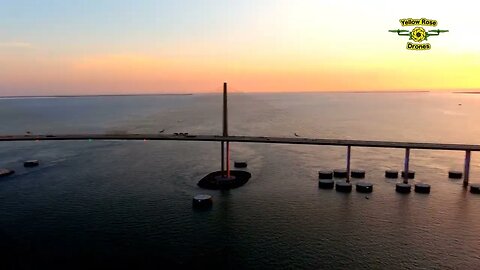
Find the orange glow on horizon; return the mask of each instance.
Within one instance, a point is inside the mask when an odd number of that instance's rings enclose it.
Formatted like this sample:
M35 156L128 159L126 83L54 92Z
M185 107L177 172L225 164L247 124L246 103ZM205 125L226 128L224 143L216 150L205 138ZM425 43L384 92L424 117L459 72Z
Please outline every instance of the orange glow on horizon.
M62 95L219 92L218 85L227 80L233 88L243 92L353 91L444 90L480 89L480 37L475 34L480 21L474 1L460 1L449 4L426 0L415 3L414 9L409 5L393 5L385 1L374 0L356 1L306 1L267 0L258 1L209 2L141 1L134 7L118 1L103 3L82 3L83 7L92 12L79 12L77 5L69 2L43 9L25 9L23 1L6 1L16 14L6 13L0 20L0 24L8 26L0 35L0 95ZM398 19L406 17L436 19L441 29L449 29L448 33L429 38L432 48L428 51L411 51L404 49L408 39L387 31L402 27Z
M151 57L143 55L102 55L96 56L49 61L40 59L33 63L28 61L16 61L16 65L6 68L0 68L0 72L3 76L1 83L7 85L16 85L17 90L39 89L49 91L53 94L76 94L177 93L215 92L220 82L227 81L238 90L245 92L365 91L459 89L474 89L476 85L480 85L480 79L476 71L480 70L480 65L474 62L468 63L458 57L446 60L447 64L441 62L433 63L417 63L413 68L407 63L389 63L373 62L359 66L340 61L332 63L310 62L302 57L278 59L266 57L234 59L215 59L207 57L194 59L175 57Z

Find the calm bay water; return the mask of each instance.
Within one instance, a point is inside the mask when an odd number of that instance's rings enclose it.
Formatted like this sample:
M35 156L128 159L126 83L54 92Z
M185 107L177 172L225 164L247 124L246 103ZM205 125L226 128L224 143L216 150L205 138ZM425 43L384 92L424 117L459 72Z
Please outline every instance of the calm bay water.
M197 181L209 172L219 169L219 143L94 141L90 142L0 142L0 166L15 169L16 175L0 179L0 269L57 266L68 268L100 265L120 268L219 267L235 269L476 269L480 263L480 198L463 189L461 180L449 180L446 175L449 169L462 169L464 152L412 150L411 168L417 172L414 182L429 182L433 193L401 195L394 192L395 181L383 178L384 169L402 169L403 150L352 148L352 167L367 170L367 180L376 184L368 201L362 193L339 194L332 190L318 190L317 170L344 167L345 147L232 144L232 159L247 160L253 177L244 187L226 192L201 190L196 185ZM480 96L444 93L249 94L230 94L230 131L231 135L292 136L296 133L303 137L480 144ZM221 95L192 95L187 96L51 98L33 99L0 99L0 134L47 133L156 133L165 128L164 133L221 134ZM214 195L214 205L212 211L200 212L191 209L191 197L199 192ZM480 182L480 156L473 153L471 182ZM26 170L20 162L32 158L41 160L41 166Z

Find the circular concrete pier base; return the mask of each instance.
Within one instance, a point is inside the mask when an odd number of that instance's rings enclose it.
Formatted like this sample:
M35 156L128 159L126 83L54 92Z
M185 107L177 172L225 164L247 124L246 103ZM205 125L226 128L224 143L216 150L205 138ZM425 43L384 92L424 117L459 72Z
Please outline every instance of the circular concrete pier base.
M416 193L422 193L426 194L430 193L431 186L429 184L423 183L416 183L414 189Z
M470 187L470 192L476 194L480 194L480 184L471 184Z
M318 184L319 186L319 188L324 189L333 189L334 185L334 181L330 179L321 179Z
M398 171L396 170L386 170L385 173L385 177L387 178L394 179L398 178Z
M362 193L371 193L373 190L373 184L372 184L368 182L358 182L356 185L356 191Z
M34 167L39 165L39 160L28 160L24 162L24 167Z
M336 191L339 192L350 193L352 190L352 184L345 181L337 181L335 185Z
M15 171L10 169L0 169L0 177L3 177L11 175L15 173Z
M354 178L365 178L365 170L361 170L357 169L358 170L352 170L351 173L351 177Z
M449 171L448 176L451 179L461 179L463 176L463 172L459 171Z
M343 169L335 169L333 172L333 176L336 178L347 178L348 175L347 170Z
M333 172L331 171L319 171L318 174L319 179L332 179L333 177Z
M400 193L410 193L411 191L411 185L409 184L401 183L397 183L396 186L396 191Z
M192 206L196 209L208 209L212 207L213 203L212 196L210 195L198 194L200 195L195 195L192 200Z
M234 163L234 167L237 168L246 168L248 165L246 161L235 161Z

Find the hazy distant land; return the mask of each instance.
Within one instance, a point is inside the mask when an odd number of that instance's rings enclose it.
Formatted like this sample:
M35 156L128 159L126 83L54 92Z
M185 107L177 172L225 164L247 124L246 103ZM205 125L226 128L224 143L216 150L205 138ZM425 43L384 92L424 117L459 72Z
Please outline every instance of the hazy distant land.
M152 94L109 94L87 95L33 95L23 96L19 95L15 96L0 96L0 99L30 98L73 98L96 97L118 97L141 96L188 96L195 95L192 93L154 93ZM309 91L305 92L301 91L297 92L241 92L235 91L230 94L235 94L239 93L246 94L273 94L284 93L288 94L303 93L343 93L376 93L380 94L397 93L424 93L435 92L428 90L396 90L388 91L390 90L373 91L375 90L370 91L366 90L367 91ZM453 91L450 93L461 94L480 94L480 90L475 91ZM212 94L210 93L204 93L207 94Z
M467 91L469 92L463 91L465 92L455 92L453 93L462 94L480 94L480 91Z
M191 93L169 93L167 94L110 94L88 95L39 95L31 96L33 95L27 96L0 96L0 99L24 98L73 98L94 97L119 97L140 96L185 96L194 95Z

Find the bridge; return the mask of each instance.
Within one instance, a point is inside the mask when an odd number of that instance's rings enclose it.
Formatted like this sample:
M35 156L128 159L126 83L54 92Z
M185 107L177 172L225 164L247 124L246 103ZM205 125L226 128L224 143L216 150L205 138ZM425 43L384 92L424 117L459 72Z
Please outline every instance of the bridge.
M464 176L464 187L468 186L471 156L471 151L480 151L480 145L456 144L446 144L411 142L379 141L352 140L290 137L239 136L229 136L228 131L228 115L227 82L223 83L223 131L222 135L191 135L187 133L161 134L56 134L34 135L30 134L20 135L0 135L0 142L17 141L63 141L86 140L155 140L172 141L221 142L221 170L228 179L230 176L230 142L243 143L295 144L302 145L316 145L343 146L347 148L346 168L347 176L347 183L350 183L350 171L351 147L401 148L405 149L404 168L404 183L408 184L410 149L461 151L465 151ZM478 188L480 193L480 185Z
M62 141L81 140L153 140L176 141L202 141L223 142L256 143L285 144L315 145L338 146L368 147L387 148L421 149L436 150L467 151L480 151L480 145L462 144L444 144L434 143L412 142L380 141L357 140L335 139L310 138L296 137L276 137L254 136L231 136L209 135L180 134L174 134L75 134L41 135L0 135L0 141L39 141L58 140Z
M347 147L347 159L346 161L348 176L350 176L350 153L352 147L398 148L405 149L405 158L404 171L408 173L410 150L413 149L436 150L455 151L465 151L464 186L468 186L471 155L471 151L480 151L480 145L462 144L448 144L413 142L383 141L353 140L312 138L294 137L276 137L254 136L236 136L204 135L191 135L187 133L180 133L178 134L58 134L34 135L30 134L24 135L0 135L0 142L17 141L67 141L90 140L141 140L164 141L184 141L207 142L215 142L228 143L232 142L241 143L291 144L298 145L311 145L340 146ZM406 173L404 181L408 183L408 177Z

